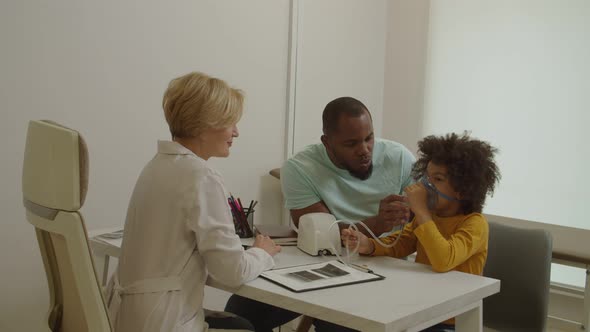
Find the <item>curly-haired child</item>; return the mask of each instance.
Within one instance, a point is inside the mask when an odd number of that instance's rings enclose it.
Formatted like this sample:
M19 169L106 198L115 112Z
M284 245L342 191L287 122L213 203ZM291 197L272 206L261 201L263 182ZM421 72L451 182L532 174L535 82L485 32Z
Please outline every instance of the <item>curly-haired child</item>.
M405 189L410 208L414 214L414 218L400 231L379 240L389 245L400 237L393 247L388 248L358 232L348 229L342 231L342 241L351 249L359 245L359 253L376 256L384 255L401 258L416 252L416 262L430 265L435 272L444 272L454 270L478 275L482 274L488 252L488 223L481 213L487 194L492 194L501 175L493 158L497 150L486 142L472 138L466 133L460 136L453 133L445 136L429 136L418 142L419 158L413 166L412 173L416 183ZM454 331L454 320L449 320L426 331Z

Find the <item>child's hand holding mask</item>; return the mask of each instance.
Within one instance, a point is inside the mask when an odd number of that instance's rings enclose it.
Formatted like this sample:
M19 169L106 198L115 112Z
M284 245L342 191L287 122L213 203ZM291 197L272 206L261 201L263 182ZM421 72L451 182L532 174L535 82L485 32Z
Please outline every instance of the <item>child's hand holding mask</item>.
M405 192L407 196L410 208L414 213L416 217L415 220L416 226L420 225L428 221L432 220L432 216L427 203L428 192L421 183L415 183L405 188Z

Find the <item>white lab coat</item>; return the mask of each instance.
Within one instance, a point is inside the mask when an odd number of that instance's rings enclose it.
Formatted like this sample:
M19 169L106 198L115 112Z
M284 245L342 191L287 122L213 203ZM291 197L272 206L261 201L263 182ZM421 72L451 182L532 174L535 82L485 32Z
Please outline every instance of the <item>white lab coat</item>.
M202 307L205 282L208 276L230 286L238 286L257 277L263 271L273 267L274 263L272 257L262 249L255 248L244 250L234 228L226 192L220 174L210 168L205 161L178 143L169 141L159 141L157 154L144 168L137 182L129 204L118 271L110 282L107 297L111 318L116 332L195 332L207 330Z

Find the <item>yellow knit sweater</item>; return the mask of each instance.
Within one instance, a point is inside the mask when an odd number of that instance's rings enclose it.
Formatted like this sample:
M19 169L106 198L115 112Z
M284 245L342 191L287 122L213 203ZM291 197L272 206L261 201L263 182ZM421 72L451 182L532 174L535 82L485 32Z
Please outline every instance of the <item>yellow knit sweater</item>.
M401 237L394 247L388 248L379 245L374 239L370 239L375 244L375 249L372 255L377 256L385 255L399 258L405 257L417 251L415 262L430 265L437 272L445 272L453 270L477 275L481 275L486 261L488 249L488 224L484 216L478 213L466 215L459 215L451 217L440 217L434 216L432 220L414 228L414 221L406 225L404 229L381 239L386 244L392 243L401 233ZM444 323L454 324L454 318Z
M401 238L394 247L390 248L383 247L373 240L375 247L374 256L386 255L399 258L405 257L417 251L416 262L429 265L437 272L443 272L454 270L478 275L482 274L487 256L488 244L488 225L484 216L478 213L466 215L459 215L451 217L440 217L434 216L433 220L414 228L414 221L407 224L401 232ZM390 244L400 235L399 231L381 239L383 243Z

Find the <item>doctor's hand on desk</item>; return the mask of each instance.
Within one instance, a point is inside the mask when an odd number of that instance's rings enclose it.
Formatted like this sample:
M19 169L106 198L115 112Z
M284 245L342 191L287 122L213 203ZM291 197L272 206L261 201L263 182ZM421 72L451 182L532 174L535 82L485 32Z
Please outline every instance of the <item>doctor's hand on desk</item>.
M258 234L253 244L253 247L256 247L265 250L269 255L274 256L279 252L281 251L281 247L280 245L276 245L273 240L269 237L265 235Z
M352 229L343 229L341 232L341 239L344 246L351 250L355 250L358 244L358 250L359 254L363 254L367 255L373 253L375 248L373 242L369 241L368 237L360 232L356 231Z

